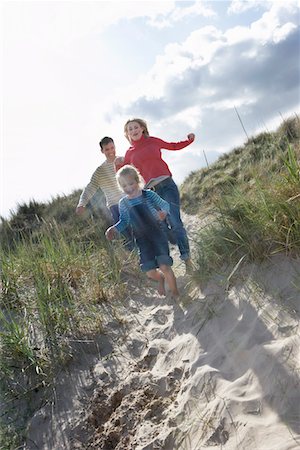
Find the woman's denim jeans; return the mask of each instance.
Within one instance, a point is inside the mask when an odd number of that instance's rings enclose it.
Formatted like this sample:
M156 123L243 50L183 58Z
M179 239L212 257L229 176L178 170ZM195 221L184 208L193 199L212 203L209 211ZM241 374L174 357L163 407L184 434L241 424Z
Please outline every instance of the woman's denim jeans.
M168 217L169 224L175 236L182 260L186 260L190 258L190 251L188 239L187 234L182 222L180 214L180 200L179 191L177 186L171 177L170 177L157 184L154 188L156 193L169 203L170 207L170 213Z

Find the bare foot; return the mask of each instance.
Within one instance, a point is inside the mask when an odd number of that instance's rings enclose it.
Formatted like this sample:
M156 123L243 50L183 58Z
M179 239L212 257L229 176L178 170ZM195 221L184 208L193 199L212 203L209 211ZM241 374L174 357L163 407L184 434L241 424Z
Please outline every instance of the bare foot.
M161 295L166 295L165 286L165 279L163 275L161 275L158 286L158 293Z

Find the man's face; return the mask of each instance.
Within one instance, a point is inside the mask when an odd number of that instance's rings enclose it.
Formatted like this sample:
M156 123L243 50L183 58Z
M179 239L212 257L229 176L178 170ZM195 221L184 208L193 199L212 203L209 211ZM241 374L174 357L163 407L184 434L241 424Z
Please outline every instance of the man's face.
M113 142L111 142L103 146L103 149L101 150L102 152L105 156L107 160L107 161L112 162L115 160L116 154L115 146Z

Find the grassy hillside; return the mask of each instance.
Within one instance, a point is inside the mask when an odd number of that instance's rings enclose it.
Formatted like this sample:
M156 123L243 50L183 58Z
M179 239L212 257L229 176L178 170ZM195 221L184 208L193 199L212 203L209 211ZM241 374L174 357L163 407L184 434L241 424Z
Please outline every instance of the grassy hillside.
M182 186L181 191L183 208L190 213L198 213L212 217L210 224L199 231L197 239L196 265L200 279L219 271L228 276L237 270L241 262L261 261L278 253L289 255L298 255L300 248L300 125L299 118L295 117L283 122L275 133L262 133L252 138L243 146L223 155L210 167L191 173Z
M273 132L264 132L251 138L242 146L220 156L217 161L212 164L207 168L192 172L185 180L181 187L182 208L187 212L193 214L203 210L203 208L214 208L219 199L226 194L230 194L234 189L238 189L243 193L248 193L255 188L258 180L261 180L264 185L267 185L274 174L284 171L284 160L287 156L287 152L290 144L292 145L298 158L300 153L299 141L300 137L300 121L298 117L294 117L284 121L277 131Z
M21 442L27 419L49 394L55 374L73 358L75 344L102 331L108 314L119 320L117 304L135 282L128 282L134 272L135 280L139 273L136 255L126 253L120 241L109 243L103 235L110 221L101 191L92 200L86 217L76 217L75 210L80 190L69 195L55 198L47 204L34 201L20 205L9 220L2 220L0 227L1 290L0 311L0 400L3 411L0 421L0 449L16 449ZM213 219L192 238L197 241L195 257L195 279L204 278L217 272L224 274L228 281L245 261L262 260L280 252L291 255L299 254L300 244L300 135L299 118L287 119L275 133L264 133L252 138L243 146L223 155L210 167L190 174L181 187L183 209L190 213L207 214ZM18 412L21 404L24 412L21 418Z
M102 191L98 190L87 206L87 212L83 218L76 215L75 211L81 191L77 190L67 196L57 196L47 203L43 203L33 200L28 203L19 204L9 220L1 218L0 229L0 243L2 248L8 250L13 250L20 242L29 240L33 241L45 232L49 234L51 227L49 229L49 224L58 224L67 237L79 233L85 239L93 241L97 240L95 229L101 230L102 235L104 230L110 223L110 215Z
M117 304L121 301L126 292L126 281L131 273L138 272L138 264L135 256L124 251L121 240L110 244L104 237L104 231L107 227L109 220L103 200L103 195L99 192L92 201L85 218L77 217L74 211L81 191L76 191L72 195L54 198L48 205L33 201L20 205L10 220L3 220L1 226L1 247L0 251L1 269L0 330L0 402L2 413L0 419L0 448L6 450L18 448L26 431L26 422L36 409L50 396L56 374L71 361L77 346L102 332L106 320L123 320L118 314Z

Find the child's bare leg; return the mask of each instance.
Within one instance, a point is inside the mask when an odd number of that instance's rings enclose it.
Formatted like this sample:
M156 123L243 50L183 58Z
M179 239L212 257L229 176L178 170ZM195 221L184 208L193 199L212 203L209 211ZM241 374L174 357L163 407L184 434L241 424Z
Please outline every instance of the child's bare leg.
M163 274L158 270L157 269L153 269L149 271L148 270L147 275L149 278L158 282L158 291L160 295L166 295L165 288L165 278Z
M178 296L179 295L179 291L178 291L176 279L173 271L171 267L167 265L160 265L159 267L160 269L163 273L166 281L171 291L174 296Z

